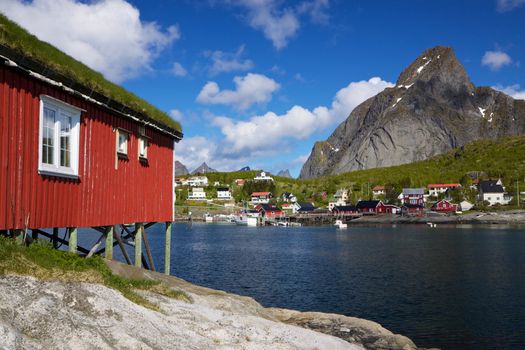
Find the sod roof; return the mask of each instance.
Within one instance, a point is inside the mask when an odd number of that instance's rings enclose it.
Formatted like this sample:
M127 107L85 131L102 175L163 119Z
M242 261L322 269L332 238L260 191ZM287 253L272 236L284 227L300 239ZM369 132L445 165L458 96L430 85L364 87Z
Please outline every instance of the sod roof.
M182 130L181 126L178 122L173 120L168 114L160 110L149 103L118 85L109 81L103 77L103 75L95 71L46 42L40 40L17 24L0 13L0 44L12 50L22 56L57 73L57 76L62 76L72 82L89 89L124 106L129 108L137 113L181 134Z

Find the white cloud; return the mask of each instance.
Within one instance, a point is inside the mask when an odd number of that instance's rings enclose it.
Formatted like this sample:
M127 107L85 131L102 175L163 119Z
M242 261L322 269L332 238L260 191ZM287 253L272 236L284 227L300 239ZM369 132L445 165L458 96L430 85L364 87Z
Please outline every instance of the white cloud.
M507 53L500 51L487 51L482 58L481 64L485 66L488 66L491 70L496 71L503 67L503 66L508 65L512 63L512 59Z
M177 109L171 109L169 113L172 118L180 122L182 121L183 117L183 115L181 111Z
M201 90L196 100L200 103L207 104L218 104L229 105L240 110L244 110L255 104L265 103L271 100L273 92L279 89L280 85L274 80L263 75L257 74L249 73L243 77L237 76L233 79L236 87L235 90L221 90L219 86L216 82L208 82Z
M151 69L151 64L160 52L180 37L179 29L175 26L168 27L165 31L155 22L141 22L139 10L124 0L103 0L91 2L76 0L36 0L32 1L18 0L1 0L0 5L0 10L40 39L48 42L94 69L102 73L107 78L113 81L118 82L138 76L145 70Z
M314 0L302 1L297 6L284 7L282 4L287 2L279 0L215 0L210 3L224 3L244 7L247 11L244 17L250 26L255 29L262 31L265 37L270 40L275 48L279 50L287 46L290 39L295 36L300 27L300 17L303 15L308 15L313 23L327 23L329 18L325 11L329 6L329 0Z
M186 76L187 74L187 70L183 67L181 63L177 62L174 62L172 70L172 72L175 76L182 77Z
M212 64L209 70L211 75L216 75L224 72L241 71L246 71L252 69L254 65L252 60L248 59L243 60L241 56L242 56L245 50L245 46L241 45L236 51L232 53L220 51L219 50L208 53L212 61Z
M519 84L513 84L515 85L506 86L498 85L493 87L493 88L506 94L516 99L518 99L525 100L525 90L521 90L521 88Z
M320 106L312 110L299 106L294 106L281 116L272 111L260 116L254 116L246 121L238 121L225 117L215 117L212 122L218 126L225 137L226 148L232 152L238 152L255 151L268 144L271 139L273 147L293 139L304 140L315 132L340 122L345 119L348 115L357 105L388 87L395 86L391 83L384 81L376 76L367 81L354 82L337 92L330 107Z
M513 10L513 9L525 4L525 0L497 0L497 10L500 12L505 12Z

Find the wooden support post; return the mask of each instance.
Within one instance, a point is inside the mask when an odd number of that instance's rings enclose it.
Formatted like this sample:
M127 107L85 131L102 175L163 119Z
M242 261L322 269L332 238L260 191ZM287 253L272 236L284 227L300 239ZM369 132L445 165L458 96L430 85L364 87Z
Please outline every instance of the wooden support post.
M32 239L33 241L37 241L38 239L38 231L33 229L32 232Z
M170 275L170 268L171 248L171 231L172 223L170 222L166 222L166 226L165 247L165 261L164 272L166 275Z
M148 238L147 239L147 234L146 230L143 230L143 237L144 245L146 252L148 260L149 269L152 271L155 271L155 267L152 254L151 251Z
M128 265L132 265L131 259L130 258L127 252L121 237L122 236L118 234L117 230L114 230L113 235L114 233L114 237L118 244L126 261Z
M138 267L142 267L142 234L144 230L144 224L142 223L136 223L136 229L134 242L135 244L135 266Z
M70 227L69 229L68 227L69 233L69 252L77 254L77 237L78 231L76 227ZM57 242L59 241L55 240L53 241L59 243Z
M24 230L16 229L17 230L13 230L13 233L16 241L18 245L24 245Z
M114 230L114 226L108 226L105 233L106 237L105 246L105 258L109 260L113 260L113 242Z
M58 249L58 237L59 229L57 228L53 228L52 244L54 249Z

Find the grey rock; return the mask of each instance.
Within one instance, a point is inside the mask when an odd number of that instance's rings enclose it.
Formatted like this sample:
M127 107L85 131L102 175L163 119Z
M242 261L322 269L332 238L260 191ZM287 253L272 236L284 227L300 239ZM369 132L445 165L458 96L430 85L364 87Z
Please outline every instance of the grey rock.
M288 178L292 178L291 173L290 175L289 169L285 169L287 170L282 170L277 173L277 176Z
M218 171L210 167L205 163L207 162L204 162L191 173L193 174L204 174L212 172L216 172Z
M428 159L433 156L444 153L478 139L495 139L501 137L519 135L525 133L525 100L516 100L505 94L488 87L475 87L451 48L438 46L425 51L409 66L401 73L395 87L388 88L356 107L326 141L316 142L308 159L301 170L300 178L312 178L325 175L331 175L356 170L397 165Z
M176 176L188 175L189 173L189 172L186 166L182 163L178 161L175 161L175 172Z

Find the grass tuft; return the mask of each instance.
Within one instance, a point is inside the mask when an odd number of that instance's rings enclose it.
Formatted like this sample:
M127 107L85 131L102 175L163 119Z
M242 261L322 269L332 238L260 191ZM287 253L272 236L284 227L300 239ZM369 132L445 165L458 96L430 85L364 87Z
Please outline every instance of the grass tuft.
M13 238L0 237L0 275L13 274L33 276L41 280L56 281L97 283L119 291L128 299L135 303L156 311L160 311L159 305L149 301L135 292L137 290L147 291L191 303L192 298L182 291L173 290L158 281L148 280L133 280L114 275L101 257L97 256L86 258L64 251L53 249L49 242L36 242L27 247L17 244Z

